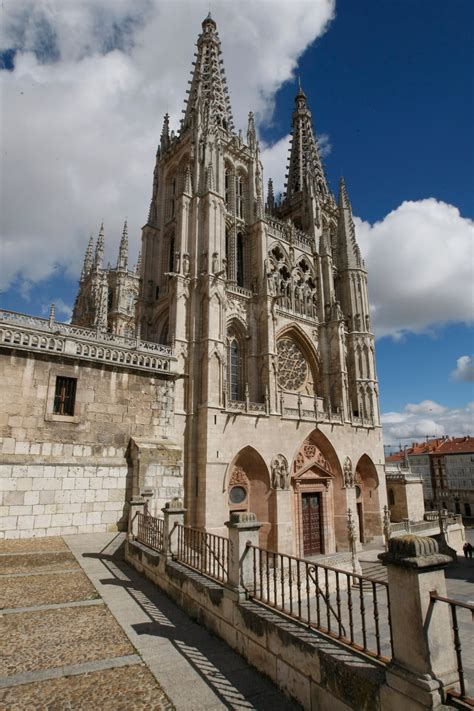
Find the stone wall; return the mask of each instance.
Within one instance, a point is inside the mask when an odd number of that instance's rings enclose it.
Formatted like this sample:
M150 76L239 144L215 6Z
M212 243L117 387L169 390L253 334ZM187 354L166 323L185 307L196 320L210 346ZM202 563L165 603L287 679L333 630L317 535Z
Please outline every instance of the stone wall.
M123 526L127 516L127 504L137 472L133 465L130 443L132 438L147 443L147 449L158 453L149 457L156 497L165 500L182 493L182 475L179 450L172 439L174 382L165 376L153 376L145 372L59 357L55 355L12 351L0 353L0 536L21 537L115 530ZM72 417L52 414L55 383L57 375L77 378L76 408Z

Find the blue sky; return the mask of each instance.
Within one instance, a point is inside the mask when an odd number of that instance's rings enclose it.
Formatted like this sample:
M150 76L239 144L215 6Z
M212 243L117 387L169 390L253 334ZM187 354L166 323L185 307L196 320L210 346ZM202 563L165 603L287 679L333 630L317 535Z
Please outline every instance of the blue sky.
M433 434L460 434L473 432L473 349L473 272L474 164L473 53L474 3L462 0L447 3L440 0L346 0L313 2L296 0L292 3L210 3L219 26L236 123L244 129L247 110L256 110L265 172L281 184L297 76L301 77L323 148L326 171L334 191L341 173L345 177L367 266L377 339L377 358L386 441L396 442ZM176 125L182 105L195 40L208 3L146 1L112 4L106 0L74 4L78 16L71 19L60 3L35 2L5 0L7 21L1 37L5 69L1 73L8 102L3 140L5 198L2 307L42 315L54 299L61 318L67 318L74 296L83 253L90 230L95 233L104 217L110 260L115 259L122 221L128 216L134 258L149 198L155 148L164 111L168 109Z

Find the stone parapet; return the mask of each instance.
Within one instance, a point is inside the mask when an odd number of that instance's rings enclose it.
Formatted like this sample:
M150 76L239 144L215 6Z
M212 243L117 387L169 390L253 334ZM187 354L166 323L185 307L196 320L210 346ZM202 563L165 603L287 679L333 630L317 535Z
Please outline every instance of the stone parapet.
M115 367L140 370L160 374L172 374L175 359L169 346L116 335L101 331L76 326L4 310L0 310L0 347L31 352L39 352L82 360L109 364Z

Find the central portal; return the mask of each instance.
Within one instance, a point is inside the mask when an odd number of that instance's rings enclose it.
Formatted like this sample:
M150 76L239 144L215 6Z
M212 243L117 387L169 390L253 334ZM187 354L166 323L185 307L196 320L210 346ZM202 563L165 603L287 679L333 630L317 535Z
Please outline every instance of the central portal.
M313 556L322 553L321 518L321 508L320 493L309 492L307 493L302 493L302 513L303 535L303 546L304 556Z

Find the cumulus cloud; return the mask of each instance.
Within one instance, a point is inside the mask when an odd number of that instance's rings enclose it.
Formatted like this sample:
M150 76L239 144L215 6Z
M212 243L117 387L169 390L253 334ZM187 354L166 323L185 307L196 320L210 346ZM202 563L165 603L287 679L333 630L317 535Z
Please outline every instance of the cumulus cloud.
M390 335L398 338L408 331L419 333L433 326L453 321L469 323L473 321L473 276L474 222L461 216L457 208L444 202L429 198L424 200L404 202L381 221L372 225L356 217L355 221L357 234L369 273L369 295L373 311L374 330L377 336Z
M444 435L455 436L472 435L474 431L474 403L470 402L463 408L449 408L429 399L416 404L408 403L401 412L388 412L383 414L381 418L383 427L384 439L385 444L393 445L399 443L404 444L428 437L435 437Z
M2 99L2 144L3 152L1 284L37 282L49 276L57 263L71 275L77 276L89 233L96 232L103 217L106 231L106 257L115 258L124 216L128 217L132 253L137 253L140 230L148 210L156 146L159 139L163 113L170 112L172 128L178 129L196 41L209 7L207 0L116 0L3 0L0 46L13 54L13 69L0 71ZM254 110L260 123L271 119L276 90L293 75L298 59L307 46L324 33L334 14L334 0L299 0L291 3L243 0L236 4L227 0L213 3L213 13L218 23L236 127L246 127L247 111Z
M451 372L451 376L454 380L461 381L474 381L474 362L471 356L465 355L457 359L457 364L455 369Z

